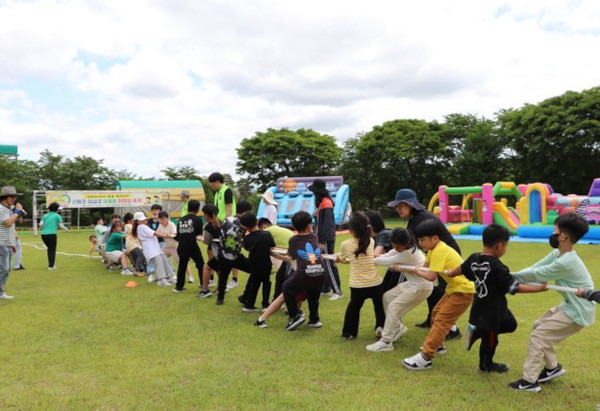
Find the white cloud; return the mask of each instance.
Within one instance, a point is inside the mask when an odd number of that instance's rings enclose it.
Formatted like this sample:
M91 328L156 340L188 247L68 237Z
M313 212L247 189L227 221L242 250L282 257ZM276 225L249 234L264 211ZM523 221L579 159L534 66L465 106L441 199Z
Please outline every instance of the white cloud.
M500 109L515 107L565 92L597 86L600 57L594 52L600 47L600 5L592 0L477 1L447 2L331 1L278 2L265 0L249 2L217 1L166 1L86 2L41 0L26 2L7 0L0 5L0 141L19 144L22 157L34 159L45 148L65 156L86 155L104 159L107 166L147 176L159 176L162 168L192 165L205 174L216 169L232 173L237 159L235 149L241 140L269 127L311 128L337 137L340 142L383 122L399 118L442 119L444 115L460 112L491 116ZM77 98L76 109L64 107L64 99ZM27 84L46 85L43 93ZM61 98L47 94L58 87Z

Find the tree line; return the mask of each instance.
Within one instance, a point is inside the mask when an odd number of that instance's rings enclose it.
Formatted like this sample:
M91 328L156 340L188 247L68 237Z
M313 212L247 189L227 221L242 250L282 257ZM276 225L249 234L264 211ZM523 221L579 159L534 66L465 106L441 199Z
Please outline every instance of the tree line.
M235 188L239 197L257 204L263 191L274 184L279 177L341 175L350 187L351 201L355 209L385 209L385 203L393 198L396 190L402 187L412 187L424 203L436 192L439 185L479 185L486 182L506 181L550 183L556 192L586 194L593 179L600 176L600 86L580 92L569 91L536 104L527 104L520 108L500 110L492 120L471 114L448 114L442 122L413 119L399 119L386 122L343 142L340 146L334 137L308 129L267 129L243 140L237 150L236 172L242 177L235 181L229 174L226 178ZM2 185L14 185L21 192L29 194L34 190L97 190L114 189L116 180L149 179L138 176L127 170L113 170L103 165L103 161L85 156L77 156L71 159L44 150L38 161L20 160L0 156ZM161 169L165 180L198 179L208 188L207 179L192 166ZM30 207L31 196L24 196L24 204ZM206 188L207 201L212 201L212 192Z

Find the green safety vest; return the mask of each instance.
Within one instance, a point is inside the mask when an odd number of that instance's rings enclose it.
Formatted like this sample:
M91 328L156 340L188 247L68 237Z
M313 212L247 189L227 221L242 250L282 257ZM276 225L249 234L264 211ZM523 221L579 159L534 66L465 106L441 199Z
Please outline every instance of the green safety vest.
M218 217L220 221L224 221L226 217L226 205L224 197L225 191L230 188L227 185L223 184L219 190L214 194L214 204L218 209ZM236 203L235 198L232 194L232 215L236 215Z

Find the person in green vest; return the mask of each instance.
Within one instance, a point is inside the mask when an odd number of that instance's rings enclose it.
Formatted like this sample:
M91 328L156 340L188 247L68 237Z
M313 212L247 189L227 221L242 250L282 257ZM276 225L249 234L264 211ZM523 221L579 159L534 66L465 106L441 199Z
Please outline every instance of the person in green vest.
M219 172L214 172L209 175L208 179L211 189L214 193L214 199L213 203L218 209L218 217L222 224L227 217L234 216L236 215L236 202L233 194L233 190L224 183L224 176ZM232 269L232 278L226 288L231 289L238 287L238 269Z
M190 192L187 190L182 190L180 194L180 199L182 203L181 216L182 217L186 216L188 213L188 203L190 199Z
M57 234L58 228L69 231L64 225L61 215L57 213L60 207L58 203L54 202L48 206L49 212L44 215L39 225L42 227L41 236L43 242L47 248L48 266L48 270L56 270L55 262L57 243Z

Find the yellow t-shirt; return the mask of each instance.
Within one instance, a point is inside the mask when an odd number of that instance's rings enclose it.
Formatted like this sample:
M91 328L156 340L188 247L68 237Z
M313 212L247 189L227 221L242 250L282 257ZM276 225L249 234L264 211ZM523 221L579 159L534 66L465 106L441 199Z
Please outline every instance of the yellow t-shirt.
M427 253L426 260L430 271L434 272L438 272L447 283L446 294L458 293L473 294L475 293L475 287L473 282L467 279L463 274L455 277L449 277L441 272L445 269L451 270L461 265L463 261L460 255L452 248L442 241L438 241L440 242L431 250Z
M341 245L339 257L341 262L350 264L349 285L352 288L362 288L373 287L381 284L382 280L376 267L374 261L374 242L372 238L366 254L361 253L358 257L354 256L358 246L358 241L355 237L344 241Z

